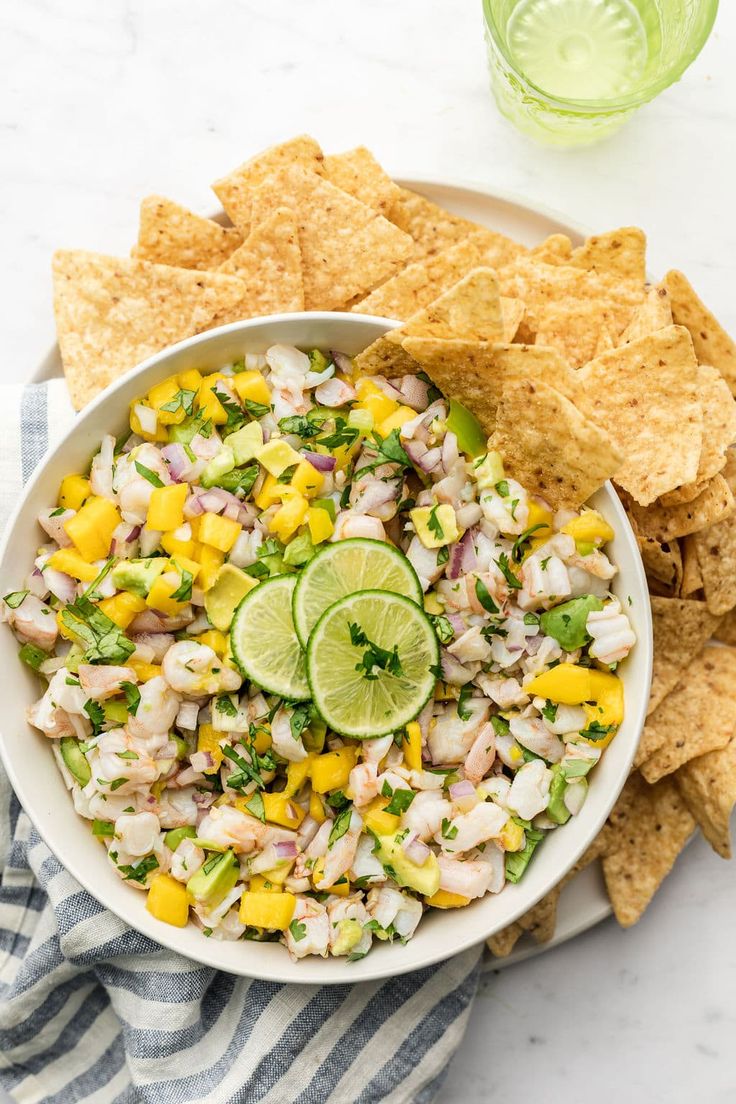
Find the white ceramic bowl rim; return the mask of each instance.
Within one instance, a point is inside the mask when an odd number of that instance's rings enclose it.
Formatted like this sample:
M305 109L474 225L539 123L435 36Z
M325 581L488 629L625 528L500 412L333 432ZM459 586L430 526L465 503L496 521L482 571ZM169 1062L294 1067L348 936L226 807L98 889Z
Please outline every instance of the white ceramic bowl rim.
M28 727L23 716L24 707L38 697L38 681L30 672L20 671L13 635L6 631L0 635L0 662L5 670L18 675L8 680L0 733L0 753L17 796L45 842L72 876L104 906L152 940L203 964L241 975L288 983L335 984L379 979L428 966L476 944L521 916L552 888L583 853L602 826L627 777L644 722L652 665L651 619L646 581L636 542L619 499L608 483L591 500L615 526L612 557L620 569L615 589L627 606L639 640L632 661L621 666L626 692L626 718L592 776L588 800L578 816L546 840L521 882L460 910L431 911L408 944L379 945L362 961L347 965L344 959L306 959L294 964L281 944L214 941L190 923L186 929L175 929L155 920L145 909L145 896L119 879L102 848L75 811L45 738ZM73 426L40 465L27 486L0 544L0 582L6 590L15 588L28 567L38 536L35 519L40 509L54 499L61 474L86 465L103 434L123 425L129 402L173 372L196 366L213 370L245 351L260 352L276 342L339 349L354 355L382 333L400 324L385 319L346 313L316 312L278 315L239 322L195 336L152 356L100 395L79 415ZM34 745L34 754L28 754L28 741Z

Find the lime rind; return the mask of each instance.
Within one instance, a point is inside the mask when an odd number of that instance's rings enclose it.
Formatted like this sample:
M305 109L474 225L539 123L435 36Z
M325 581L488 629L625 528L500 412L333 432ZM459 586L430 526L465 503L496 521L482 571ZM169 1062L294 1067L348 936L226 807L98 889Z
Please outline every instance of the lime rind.
M296 631L302 645L306 647L310 633L325 610L341 598L355 592L376 589L400 594L422 605L422 589L414 568L402 552L385 542L366 538L352 538L327 545L312 558L300 574L293 597L293 614Z
M306 675L305 655L294 629L291 609L296 576L290 574L271 577L263 581L241 600L234 614L230 636L233 655L244 676L267 692L292 700L302 700L310 698L310 690Z
M386 590L370 589L342 597L325 611L310 634L307 651L307 674L314 704L329 727L339 735L361 739L384 735L402 728L420 713L434 692L440 646L431 623L421 607L406 597ZM391 675L379 670L375 679L369 681L357 669L365 649L352 643L349 626L351 622L358 624L369 640L388 651L397 646L402 675Z

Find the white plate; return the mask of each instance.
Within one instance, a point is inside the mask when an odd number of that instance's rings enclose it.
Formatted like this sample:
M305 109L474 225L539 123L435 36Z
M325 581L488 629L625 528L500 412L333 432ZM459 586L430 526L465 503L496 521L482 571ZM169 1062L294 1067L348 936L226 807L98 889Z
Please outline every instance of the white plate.
M472 184L440 183L418 179L404 179L400 184L421 192L440 205L474 221L500 231L531 247L552 233L566 233L576 245L583 241L586 231L567 217L537 206L516 201L510 196L486 193ZM599 867L595 864L580 875L567 887L561 897L555 937L548 943L540 947L527 936L522 937L513 953L504 959L489 959L488 969L498 969L540 953L576 935L609 916L612 911L603 885ZM61 369L58 348L53 346L32 377L36 381L61 376ZM364 971L355 970L350 979L343 974L338 980L357 980L356 974ZM329 980L324 975L319 980Z

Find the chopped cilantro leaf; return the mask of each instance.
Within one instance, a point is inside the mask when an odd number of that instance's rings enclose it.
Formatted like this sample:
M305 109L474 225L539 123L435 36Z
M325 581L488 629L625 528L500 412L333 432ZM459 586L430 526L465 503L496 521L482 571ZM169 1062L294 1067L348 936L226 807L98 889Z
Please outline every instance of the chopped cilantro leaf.
M137 472L151 484L157 488L165 486L159 475L143 464L136 460L134 464Z
M496 562L504 577L510 589L522 589L521 581L516 576L511 568L507 555L502 552Z
M475 590L478 600L483 608L488 612L494 614L499 613L499 608L493 599L485 583L480 578L476 578Z

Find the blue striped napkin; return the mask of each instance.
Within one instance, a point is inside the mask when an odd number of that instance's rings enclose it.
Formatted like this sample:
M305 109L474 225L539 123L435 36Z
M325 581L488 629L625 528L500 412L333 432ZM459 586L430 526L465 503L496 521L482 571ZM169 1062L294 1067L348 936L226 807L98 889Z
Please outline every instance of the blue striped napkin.
M462 1037L478 982L482 949L476 947L440 965L387 981L330 987L289 986L241 978L196 965L130 929L79 886L47 848L20 807L0 767L0 1085L12 1101L97 1104L182 1104L188 1102L262 1104L371 1104L375 1102L428 1104L436 1095L448 1064ZM26 479L52 440L73 417L62 380L46 384L0 388L0 527Z

